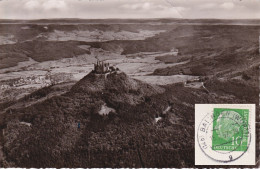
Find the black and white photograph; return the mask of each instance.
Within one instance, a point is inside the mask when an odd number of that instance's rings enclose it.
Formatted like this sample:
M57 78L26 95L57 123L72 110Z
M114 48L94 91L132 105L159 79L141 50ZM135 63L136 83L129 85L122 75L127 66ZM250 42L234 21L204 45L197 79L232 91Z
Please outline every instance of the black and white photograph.
M255 147L251 147L255 152L255 165L240 165L234 167L260 167L260 147L259 83L260 49L260 0L0 0L0 168L16 167L29 168L133 168L187 168L201 167L195 165L195 129L195 104L255 104L255 111L248 111L252 114L241 113L242 124L236 126L228 124L237 131L242 131L241 127L244 123L251 124L242 117L252 117L255 137ZM227 138L228 145L233 145L231 133L237 134L233 131L223 129L216 134ZM219 119L218 128L225 126L225 120ZM213 122L207 132L213 132L214 128ZM236 159L226 156L232 161L239 159L242 151ZM213 151L211 146L212 157L219 151ZM218 148L220 140L213 142ZM211 144L211 138L205 136ZM234 108L233 114L238 114ZM246 136L243 132L240 136Z

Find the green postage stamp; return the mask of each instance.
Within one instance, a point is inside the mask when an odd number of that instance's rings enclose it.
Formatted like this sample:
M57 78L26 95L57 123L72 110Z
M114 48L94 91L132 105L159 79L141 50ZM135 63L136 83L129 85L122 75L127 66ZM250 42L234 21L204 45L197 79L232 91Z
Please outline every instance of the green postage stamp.
M195 107L195 165L255 165L255 104L196 104Z
M213 122L213 127L212 146L213 151L214 150L231 151L246 151L247 147L248 139L248 126L249 109L236 109L218 108L214 108L213 117L214 117Z

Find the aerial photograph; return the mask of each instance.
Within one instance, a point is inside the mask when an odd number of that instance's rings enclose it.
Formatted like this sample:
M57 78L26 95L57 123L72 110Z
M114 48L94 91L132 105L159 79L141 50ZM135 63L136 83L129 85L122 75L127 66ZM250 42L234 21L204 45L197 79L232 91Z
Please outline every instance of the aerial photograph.
M250 167L260 167L260 117L259 113L260 19L260 1L256 0L0 0L0 167L58 167L78 167L82 168L91 167L129 167L133 168L156 167L196 167L194 154L195 136L195 104L256 104L256 165Z

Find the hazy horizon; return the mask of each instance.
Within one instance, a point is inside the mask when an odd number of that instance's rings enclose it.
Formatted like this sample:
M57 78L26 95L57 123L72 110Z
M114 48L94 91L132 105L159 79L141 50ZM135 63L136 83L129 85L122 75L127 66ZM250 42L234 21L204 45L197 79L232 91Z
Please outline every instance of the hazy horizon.
M30 20L47 19L73 18L86 19L159 19L163 18L190 19L260 19L260 1L250 0L175 0L108 0L35 0L0 0L0 19Z

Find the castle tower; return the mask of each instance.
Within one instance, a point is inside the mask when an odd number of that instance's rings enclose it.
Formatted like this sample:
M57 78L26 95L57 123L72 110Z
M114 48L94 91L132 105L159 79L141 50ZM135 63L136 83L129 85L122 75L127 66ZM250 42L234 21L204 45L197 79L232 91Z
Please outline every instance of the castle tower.
M94 72L98 74L103 74L111 71L109 67L109 63L105 63L102 61L97 60L97 61L96 65L94 62Z

